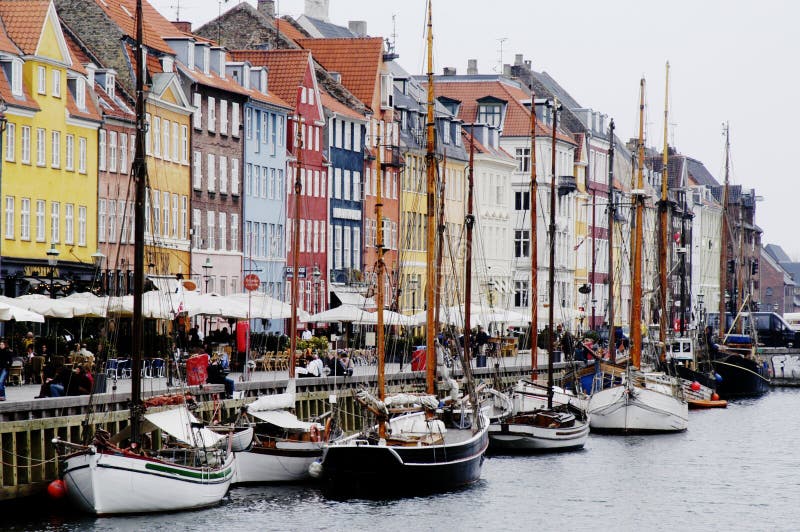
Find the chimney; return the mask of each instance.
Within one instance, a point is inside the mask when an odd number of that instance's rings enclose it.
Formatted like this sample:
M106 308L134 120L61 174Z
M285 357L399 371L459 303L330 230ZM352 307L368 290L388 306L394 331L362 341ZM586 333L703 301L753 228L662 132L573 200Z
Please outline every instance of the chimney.
M467 75L478 75L477 60L475 59L469 59L468 62L467 71Z
M226 58L225 49L220 47L211 47L211 62L210 66L212 71L223 77L225 76L225 66Z
M172 21L173 26L176 28L180 31L186 33L191 33L191 22L189 21Z
M275 14L275 4L274 0L258 0L257 9L258 12L269 18L274 18Z
M456 69L452 67L444 67L443 70L443 75L446 76L455 76L457 73Z
M515 59L514 64L515 66L519 66L523 65L524 61L523 60L523 54L515 54Z
M503 64L503 76L510 78L512 77L512 74L511 65L507 64Z
M532 68L532 64L531 60L525 60L524 62L525 68L526 66L528 70L531 70Z
M308 17L317 19L325 22L329 22L329 0L305 0L304 14Z
M348 26L349 30L357 37L367 37L367 21L349 21Z

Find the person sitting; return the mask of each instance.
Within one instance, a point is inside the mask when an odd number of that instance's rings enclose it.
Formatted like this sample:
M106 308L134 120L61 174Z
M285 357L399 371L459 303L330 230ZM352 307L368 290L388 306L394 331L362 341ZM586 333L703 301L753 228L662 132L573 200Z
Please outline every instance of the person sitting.
M66 366L61 366L56 373L55 377L49 382L49 397L60 397L65 395L72 379L72 370Z
M314 352L311 359L307 365L308 377L319 377L324 376L324 369L325 365L316 352Z
M42 376L42 383L39 394L34 398L42 398L51 397L51 384L53 383L56 376L56 368L50 363L44 365Z
M227 372L222 365L218 354L214 354L207 369L208 376L206 381L210 384L222 384L225 386L226 394L226 398L232 399L235 383L231 378L227 377Z
M24 371L24 379L25 383L32 383L34 379L33 368L33 361L35 356L34 343L28 343L26 347L26 352L23 363Z
M340 354L340 357L337 363L337 374L347 376L352 376L354 371L354 367L352 361L349 357L346 351Z
M87 395L91 393L93 385L93 380L90 375L90 372L87 372L85 364L74 367L66 388L66 395L72 396L83 395Z

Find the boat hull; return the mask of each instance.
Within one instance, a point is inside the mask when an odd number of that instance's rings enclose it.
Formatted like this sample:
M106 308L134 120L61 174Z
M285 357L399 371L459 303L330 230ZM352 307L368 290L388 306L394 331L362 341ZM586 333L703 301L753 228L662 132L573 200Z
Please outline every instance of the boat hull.
M562 428L537 427L525 424L505 423L498 422L490 424L489 431L489 452L525 453L538 453L568 451L583 448L588 437L590 428L588 423L576 422L574 427Z
M688 404L671 394L639 387L622 385L597 391L590 397L588 410L591 430L595 432L616 433L661 433L680 432L688 429Z
M717 392L721 398L726 399L740 397L755 397L763 395L769 391L769 385L768 370L756 360L736 354L732 354L712 360L713 369L722 377L717 387Z
M233 484L288 482L299 482L309 479L309 465L323 456L323 444L319 442L279 442L276 447L263 447L255 444L247 451L236 453L236 468Z
M375 498L450 491L474 483L480 479L484 454L488 446L488 422L473 435L471 429L464 429L463 437L452 443L414 446L399 446L377 445L352 437L327 447L323 455L321 476L328 495L335 497L348 497L353 495ZM455 433L462 429L448 429L448 432Z
M234 457L230 454L221 468L190 468L163 461L136 456L87 451L65 457L64 480L68 497L83 512L99 515L145 513L175 511L206 507L217 504L228 492L234 472Z

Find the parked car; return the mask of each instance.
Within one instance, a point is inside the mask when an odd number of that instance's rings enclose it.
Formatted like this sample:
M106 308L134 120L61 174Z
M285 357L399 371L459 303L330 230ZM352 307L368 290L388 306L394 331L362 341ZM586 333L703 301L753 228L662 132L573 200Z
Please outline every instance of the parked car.
M740 317L744 325L743 330L745 334L753 334L753 329L755 329L758 344L767 347L800 347L800 331L796 330L779 315L773 312L756 312L752 313L741 313ZM719 326L719 313L708 313L707 324L718 330ZM732 315L726 312L726 323L725 332L731 329L732 321Z

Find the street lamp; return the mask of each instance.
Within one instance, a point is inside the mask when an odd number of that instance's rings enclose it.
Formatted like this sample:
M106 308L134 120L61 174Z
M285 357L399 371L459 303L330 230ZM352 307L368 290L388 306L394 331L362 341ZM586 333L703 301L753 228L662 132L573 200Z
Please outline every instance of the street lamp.
M418 278L412 277L409 281L409 291L411 292L412 302L412 313L416 313L416 292L419 286Z
M99 249L91 255L93 266L94 264L95 272L93 283L96 282L101 275L101 270L106 257ZM98 287L101 289L104 287L100 286Z
M208 287L210 279L210 272L214 267L211 261L210 257L207 257L202 267L204 272L205 293L208 293Z
M318 304L319 302L319 285L322 274L317 264L315 264L312 270L312 274L314 285L314 312L315 314L319 312Z
M58 263L59 251L56 249L54 244L51 244L51 248L49 248L46 252L48 263L50 270L49 274L50 278L50 298L55 300L54 279L54 275L55 269Z

